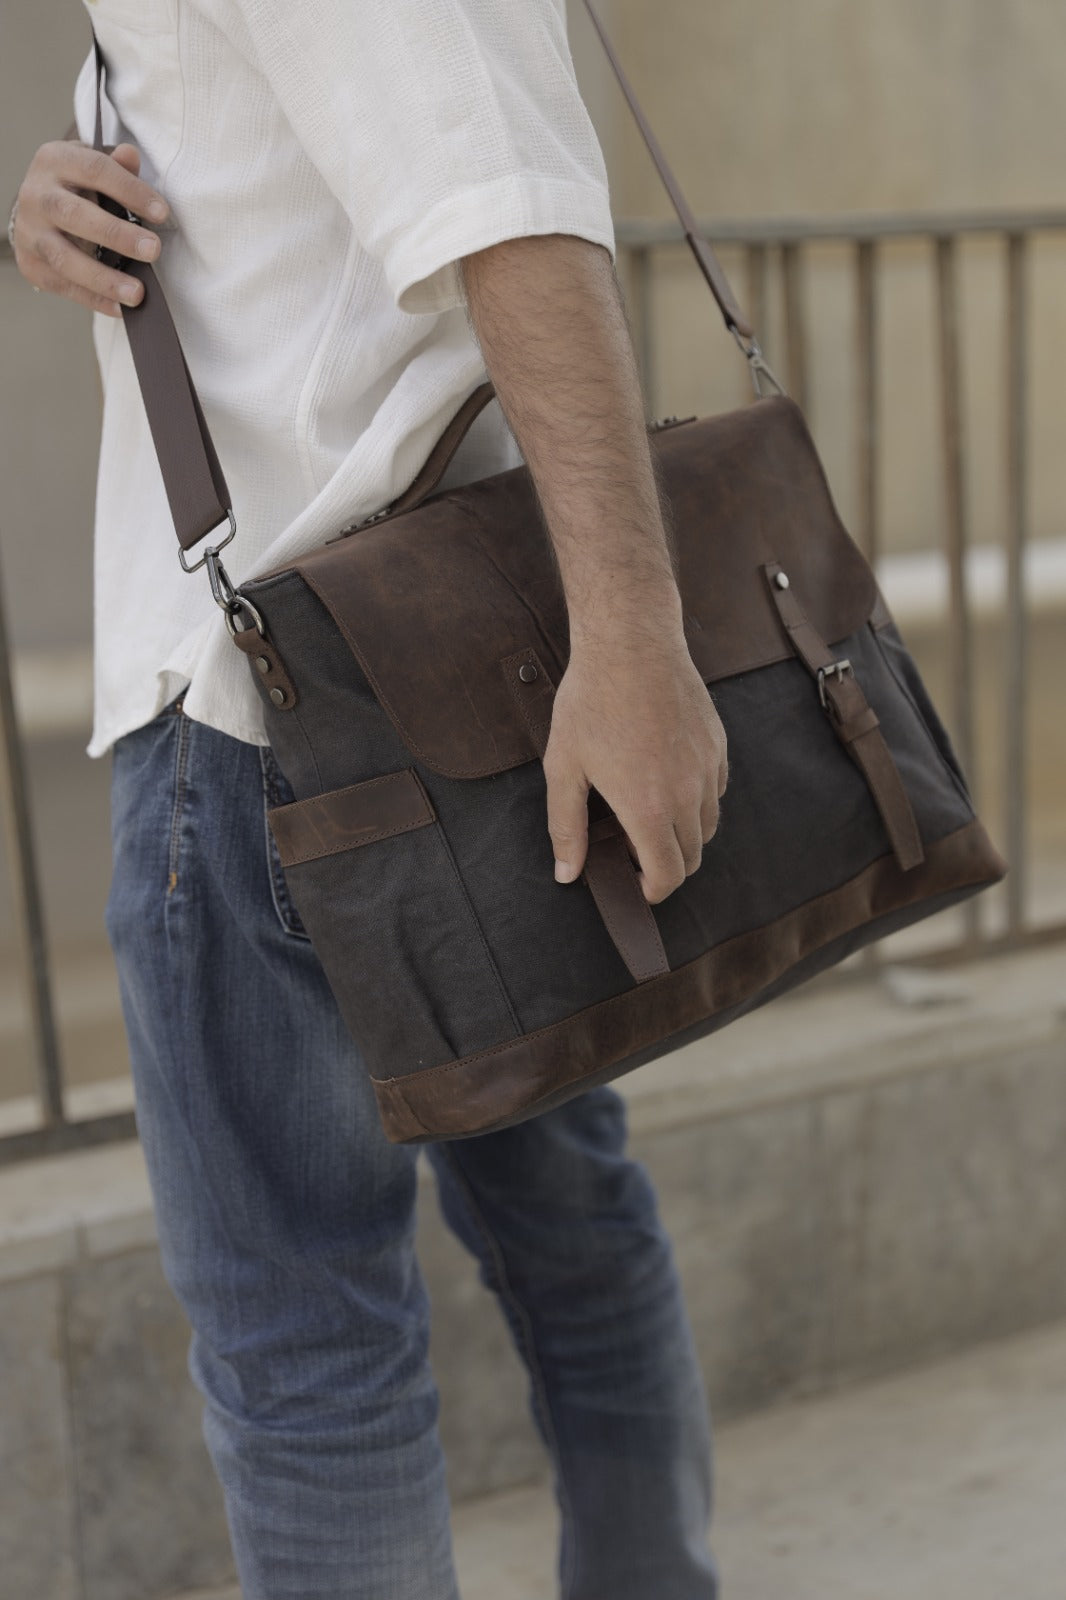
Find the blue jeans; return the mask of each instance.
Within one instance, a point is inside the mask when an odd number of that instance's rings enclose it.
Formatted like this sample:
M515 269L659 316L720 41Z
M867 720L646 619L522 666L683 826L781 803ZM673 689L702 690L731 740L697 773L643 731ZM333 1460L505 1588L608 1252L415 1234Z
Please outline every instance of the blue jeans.
M223 1489L244 1600L453 1600L457 1597L435 1384L427 1361L428 1301L413 1250L416 1150L385 1141L366 1074L289 899L264 816L267 806L292 797L270 753L191 721L176 704L116 745L112 802L114 873L106 918L119 972L134 1073L138 1121L154 1192L164 1269L193 1326L189 1368L205 1400L204 1434ZM707 1409L672 1255L646 1172L626 1155L623 1102L603 1087L539 1119L494 1135L427 1146L445 1220L479 1263L529 1371L532 1409L552 1462L561 1517L560 1590L564 1600L713 1600L718 1586L707 1547L711 1478Z

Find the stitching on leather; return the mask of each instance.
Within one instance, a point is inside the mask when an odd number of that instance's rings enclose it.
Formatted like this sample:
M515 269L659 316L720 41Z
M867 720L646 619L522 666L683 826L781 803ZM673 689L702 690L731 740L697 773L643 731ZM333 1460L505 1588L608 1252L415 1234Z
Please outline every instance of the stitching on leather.
M364 790L387 783L394 783L400 778L405 778L409 775L413 778L423 797L430 813L430 820L435 820L436 816L432 803L413 769L405 768L395 772L386 774L335 789L325 791L320 795L306 797L302 800L295 800L288 806L276 808L283 811L292 808L311 808L318 801L334 795L346 795L359 790Z
M431 815L387 829L376 832L367 837L358 839L348 839L315 853L302 855L282 860L283 868L288 868L323 859L390 838L409 831L414 831L433 824L437 819Z

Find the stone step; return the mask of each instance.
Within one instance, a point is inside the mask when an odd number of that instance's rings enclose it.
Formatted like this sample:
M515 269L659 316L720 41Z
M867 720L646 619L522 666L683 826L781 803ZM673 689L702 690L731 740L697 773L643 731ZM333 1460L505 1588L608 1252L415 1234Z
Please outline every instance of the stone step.
M885 1600L892 1594L920 1600L1062 1599L1066 1548L1061 1495L1066 1476L1066 1323L1039 1332L994 1343L910 1373L780 1407L720 1426L716 1439L716 1509L711 1541L722 1576L723 1600ZM453 1521L462 1600L555 1600L556 1508L547 1485L538 1484L473 1500L455 1508ZM241 1600L239 1588L183 1596L184 1600Z
M898 966L877 977L823 981L625 1080L634 1151L650 1168L675 1245L713 1408L719 1422L848 1382L870 1379L1066 1316L1066 989L1062 949L1050 948L941 971ZM230 1561L221 1506L199 1434L199 1402L184 1372L187 1331L160 1270L141 1151L130 1144L0 1171L0 1403L6 1459L31 1452L34 1468L8 1480L0 1545L5 1600L152 1600L226 1579ZM433 1302L433 1361L442 1396L441 1424L455 1505L528 1482L544 1473L543 1451L526 1414L526 1377L467 1257L440 1221L428 1173L419 1208L419 1247ZM45 1504L31 1486L41 1480L54 1486Z

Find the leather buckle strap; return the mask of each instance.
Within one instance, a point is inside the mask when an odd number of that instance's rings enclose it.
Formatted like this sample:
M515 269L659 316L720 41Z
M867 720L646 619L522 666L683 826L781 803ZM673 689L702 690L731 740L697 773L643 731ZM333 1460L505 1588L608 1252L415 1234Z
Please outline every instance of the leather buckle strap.
M835 657L804 611L783 568L775 560L762 565L776 610L793 648L817 684L820 702L838 739L864 775L901 870L906 871L924 862L924 850L914 813L897 766L881 730L877 714L869 704L849 659Z

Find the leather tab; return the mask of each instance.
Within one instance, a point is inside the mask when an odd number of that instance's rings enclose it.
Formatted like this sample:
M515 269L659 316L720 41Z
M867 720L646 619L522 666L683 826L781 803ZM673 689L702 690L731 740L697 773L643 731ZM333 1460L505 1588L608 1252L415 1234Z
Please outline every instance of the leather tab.
M657 923L642 890L620 824L595 792L590 797L590 808L598 804L605 814L590 820L588 849L582 880L591 893L609 935L637 984L670 971ZM506 679L518 704L535 754L543 760L550 729L555 686L534 649L530 648L508 656L500 663Z
M612 814L590 825L588 851L583 877L592 894L605 925L631 976L639 983L668 973L670 969L658 926L640 884L621 825Z
M773 560L762 567L776 610L797 655L818 683L833 731L864 775L901 870L909 871L925 860L919 829L896 763L880 729L879 721L848 663L840 663L807 616L782 566Z
M435 822L435 811L413 768L404 770L278 807L268 812L268 820L277 845L282 865L287 868L355 848L361 847Z
M262 686L274 708L280 711L294 709L298 699L296 688L278 651L270 639L259 633L255 627L248 627L233 634L234 643L247 657L255 677Z
M535 651L531 648L516 653L504 659L501 665L508 683L526 725L534 752L543 761L550 728L555 686Z

